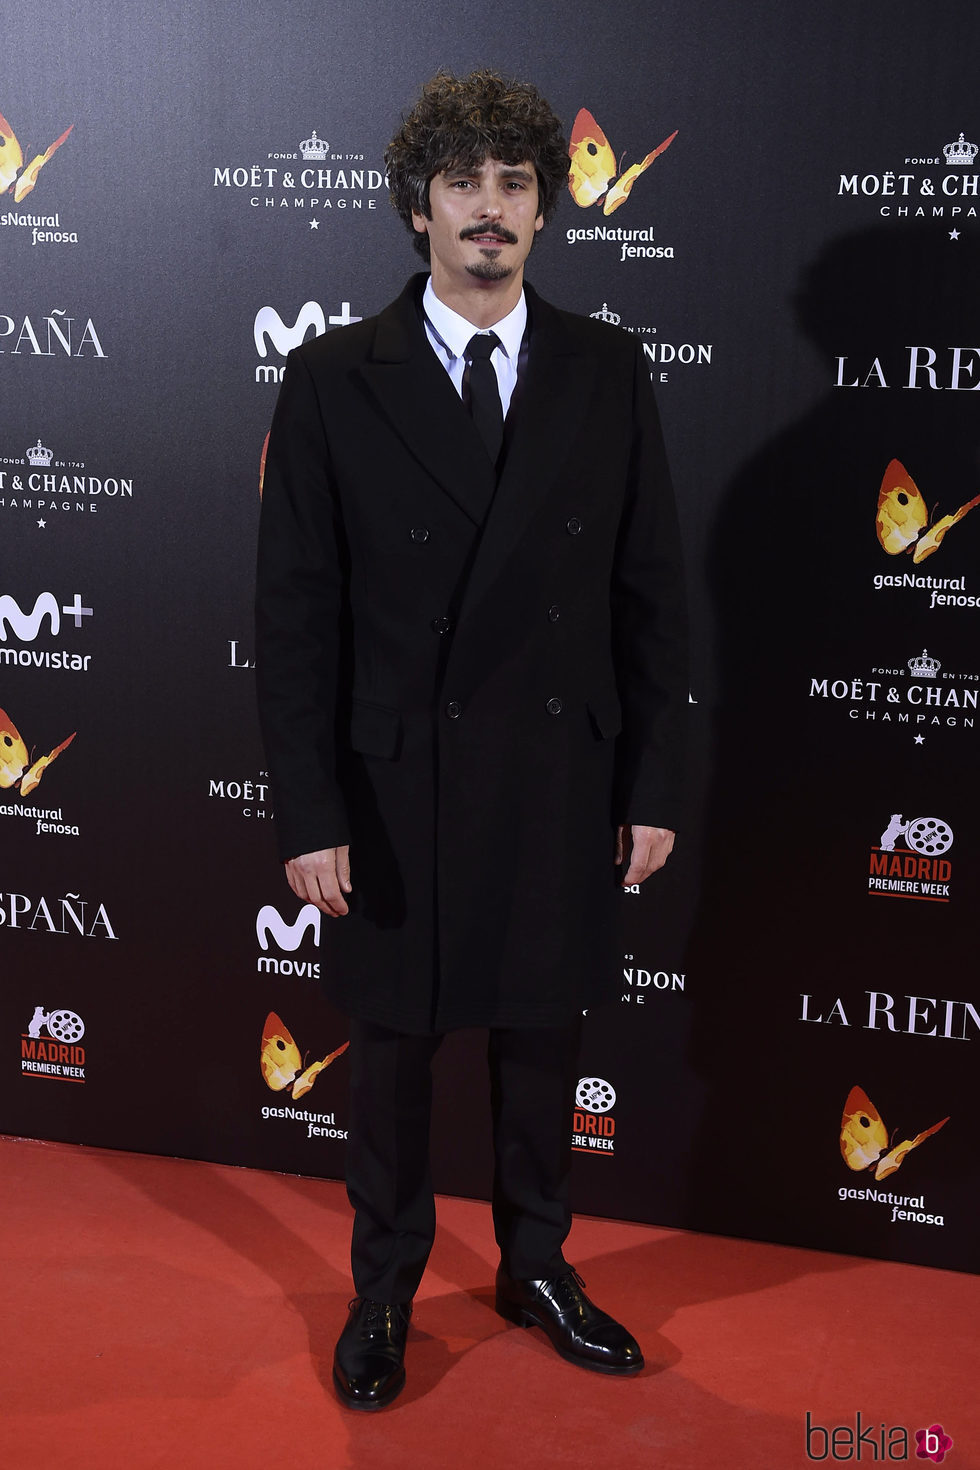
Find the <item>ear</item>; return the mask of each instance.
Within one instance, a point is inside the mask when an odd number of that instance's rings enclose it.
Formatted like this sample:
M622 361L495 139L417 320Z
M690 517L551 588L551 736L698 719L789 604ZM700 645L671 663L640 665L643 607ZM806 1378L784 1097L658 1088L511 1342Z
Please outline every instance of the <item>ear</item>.
M414 230L421 234L427 233L427 226L428 222L425 216L415 211L412 211L412 221Z
M543 228L544 224L543 214L539 214L536 218L534 227L535 231L539 231Z

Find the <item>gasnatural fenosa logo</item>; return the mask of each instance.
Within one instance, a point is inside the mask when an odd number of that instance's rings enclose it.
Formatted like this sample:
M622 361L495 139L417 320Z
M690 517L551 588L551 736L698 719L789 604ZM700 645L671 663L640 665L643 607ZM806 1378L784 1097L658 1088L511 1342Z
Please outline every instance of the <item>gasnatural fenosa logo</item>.
M840 1144L842 1157L848 1168L854 1171L870 1170L874 1165L876 1181L883 1180L898 1170L907 1155L940 1129L950 1120L948 1116L911 1138L891 1146L891 1137L882 1117L862 1088L856 1086L851 1089L846 1100L841 1123Z
M639 178L670 145L678 134L676 130L638 162L621 171L624 154L618 159L605 133L589 109L581 108L575 118L570 143L569 189L575 204L584 209L601 204L603 216L610 216L626 202ZM633 227L597 224L583 228L570 227L566 231L566 243L593 242L612 242L620 246L620 262L634 259L653 260L674 259L674 245L660 243L652 223Z
M677 135L677 129L640 161L631 165L616 178L621 166L603 130L588 109L581 107L574 122L569 149L570 158L569 189L576 204L584 209L602 201L603 214L609 216L625 202L638 179L669 146Z
M22 172L24 153L10 123L0 113L0 195L12 190L15 203L19 203L34 189L41 169L66 140L72 129L73 123L43 152L36 155Z
M980 493L952 512L930 522L930 511L925 499L909 472L899 460L893 459L887 467L879 491L876 516L876 533L882 549L891 556L910 552L914 563L918 564L937 550L948 531L980 503Z
M33 760L33 748L29 754L26 744L12 719L4 710L0 708L0 789L19 787L21 796L27 796L37 787L45 770L74 740L76 732L73 732L50 752Z
M276 1013L270 1010L263 1028L260 1062L263 1079L272 1091L289 1091L295 1101L311 1089L317 1076L348 1049L348 1041L323 1058L304 1067L303 1057L291 1033Z

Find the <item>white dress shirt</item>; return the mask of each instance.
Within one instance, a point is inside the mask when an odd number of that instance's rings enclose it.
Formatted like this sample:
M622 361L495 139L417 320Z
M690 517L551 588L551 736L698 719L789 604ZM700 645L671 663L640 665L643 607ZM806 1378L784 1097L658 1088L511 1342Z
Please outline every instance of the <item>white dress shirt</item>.
M427 337L437 357L446 369L457 392L462 396L463 375L466 366L465 349L474 333L493 331L500 340L500 345L492 352L490 360L495 370L503 413L506 417L517 380L520 349L527 321L527 307L523 291L514 309L490 328L478 328L443 303L434 292L431 275L424 290L423 301L424 323Z

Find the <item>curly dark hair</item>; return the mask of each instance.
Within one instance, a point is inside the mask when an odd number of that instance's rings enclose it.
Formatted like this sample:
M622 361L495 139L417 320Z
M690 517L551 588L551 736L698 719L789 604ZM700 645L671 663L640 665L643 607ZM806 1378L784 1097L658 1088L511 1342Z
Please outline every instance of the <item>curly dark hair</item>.
M452 167L478 167L487 157L512 165L532 160L538 177L539 212L546 222L551 218L567 179L570 160L560 121L535 87L529 83L507 80L491 70L477 70L462 79L442 70L427 83L384 154L392 204L411 233L415 247L427 261L431 256L428 234L414 231L412 211L432 219L428 185L434 176Z

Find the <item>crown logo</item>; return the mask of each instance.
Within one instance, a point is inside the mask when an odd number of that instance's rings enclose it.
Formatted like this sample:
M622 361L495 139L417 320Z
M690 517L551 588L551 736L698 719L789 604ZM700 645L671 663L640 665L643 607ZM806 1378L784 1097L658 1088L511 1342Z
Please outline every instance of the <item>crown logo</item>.
M940 661L928 655L927 650L923 649L922 654L908 661L907 666L910 672L911 677L921 679L934 679L941 668Z
M976 144L966 142L962 131L957 142L945 145L943 152L948 165L972 165L980 149Z
M27 450L26 455L29 464L33 466L46 467L50 466L53 458L53 452L42 445L39 437L36 445Z
M329 144L317 136L315 128L310 138L300 142L300 151L304 160L313 161L321 161L327 158Z
M603 302L602 309L590 314L593 319L597 319L615 325L619 325L621 321L621 317L617 314L609 310L607 303Z

